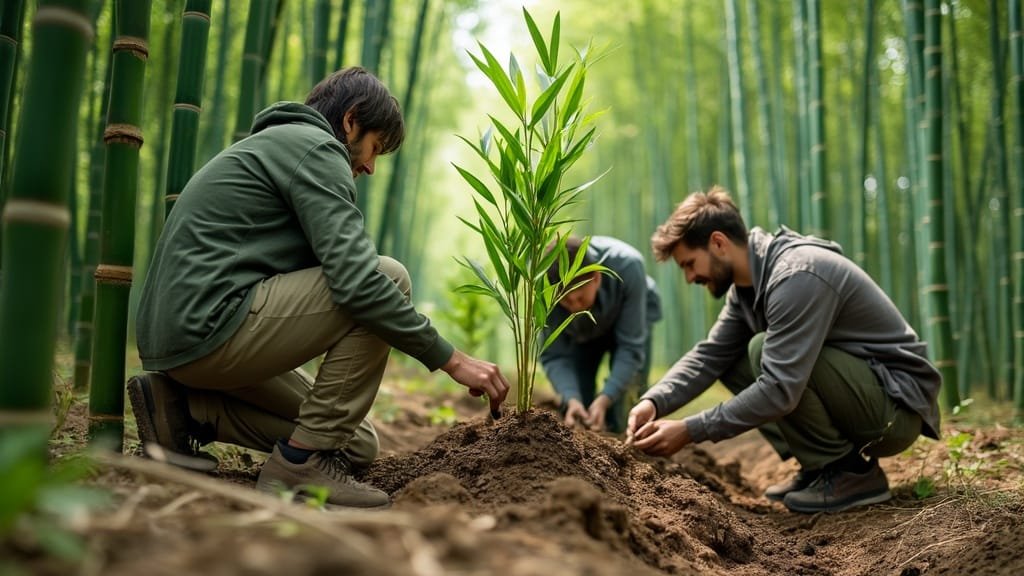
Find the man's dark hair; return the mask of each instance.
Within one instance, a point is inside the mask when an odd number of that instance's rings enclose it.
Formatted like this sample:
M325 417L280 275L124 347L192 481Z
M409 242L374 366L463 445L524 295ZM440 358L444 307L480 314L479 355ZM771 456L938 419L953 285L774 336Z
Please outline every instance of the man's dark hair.
M671 257L674 249L680 242L692 249L706 248L712 233L719 230L737 245L747 245L747 228L736 206L725 189L719 186L713 186L707 193L694 192L678 205L666 222L658 227L651 239L653 253L657 261L664 261Z
M379 79L362 67L350 67L335 72L317 84L306 98L305 104L316 110L326 118L332 127L336 138L347 145L346 133L343 126L344 115L349 111L353 111L353 119L364 135L368 132L379 132L382 149L380 154L387 154L398 149L404 140L404 123L398 102Z
M582 239L577 237L569 237L566 242L566 250L568 258L570 264L574 261L582 244ZM561 279L559 269L559 262L557 258L549 268L547 272L548 279L551 284L557 284ZM584 254L581 267L597 263L593 251L589 250ZM556 244L552 243L548 248L549 251L555 248Z

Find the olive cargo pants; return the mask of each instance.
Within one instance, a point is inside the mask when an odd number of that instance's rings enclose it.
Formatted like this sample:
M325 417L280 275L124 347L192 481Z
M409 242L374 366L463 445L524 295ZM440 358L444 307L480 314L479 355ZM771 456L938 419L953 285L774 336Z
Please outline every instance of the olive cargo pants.
M777 422L760 427L760 431L784 460L793 455L804 469L815 470L839 459L855 449L870 457L892 456L909 447L921 433L921 417L897 403L885 391L867 361L826 345L822 350L814 366L805 391L794 411ZM747 353L720 381L735 394L752 384L760 373L761 355L765 335L761 332L752 338Z
M246 320L228 341L208 356L167 372L188 388L189 408L193 419L216 429L216 440L269 452L278 438L290 438L319 450L342 450L356 467L367 467L378 454L379 444L375 429L366 417L377 394L391 347L361 326L335 304L320 267L273 276L257 284L255 297ZM412 286L406 269L396 260L381 256L378 269L392 279L408 297ZM326 352L315 380L301 368L303 364Z

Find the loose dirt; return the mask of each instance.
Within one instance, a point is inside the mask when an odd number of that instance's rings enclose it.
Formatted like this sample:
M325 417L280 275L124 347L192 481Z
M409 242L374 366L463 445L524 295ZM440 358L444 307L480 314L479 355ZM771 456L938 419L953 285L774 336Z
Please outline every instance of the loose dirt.
M538 409L492 422L478 402L395 394L396 405L385 422L378 422L383 455L362 478L392 494L393 507L381 512L318 511L277 501L251 491L262 457L231 450L220 451L222 467L213 477L168 472L163 465L133 457L143 468L105 459L88 483L112 492L114 506L83 515L65 529L80 536L86 551L68 563L43 554L31 528L0 546L0 555L27 574L286 574L294 576L329 574L437 575L444 574L576 575L661 574L769 575L983 574L996 576L1024 574L1024 431L997 427L945 430L943 442L922 440L903 455L882 461L895 495L890 502L840 514L795 515L759 496L765 487L794 473L795 463L782 463L756 433L723 442L688 447L670 459L654 459L627 448L615 437L564 427L552 412ZM56 436L52 452L57 459L85 444L85 405L74 404L63 431ZM439 405L450 407L460 422L453 426L431 423Z

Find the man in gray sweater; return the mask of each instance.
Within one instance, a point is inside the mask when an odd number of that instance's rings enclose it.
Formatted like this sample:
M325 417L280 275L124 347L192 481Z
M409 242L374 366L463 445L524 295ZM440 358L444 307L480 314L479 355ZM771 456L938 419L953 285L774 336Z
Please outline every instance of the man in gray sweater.
M583 266L599 263L610 269L613 276L596 272L575 281L583 284L563 297L550 315L543 335L545 339L574 312L589 311L589 317L577 316L541 355L541 362L548 378L561 398L566 425L583 424L594 430L624 431L627 411L647 388L650 369L651 335L652 325L661 319L661 304L653 279L646 275L643 254L625 242L607 236L594 236L590 240L582 259ZM566 246L569 261L575 260L582 245L580 238L568 238ZM609 358L609 372L598 393L597 372L606 354ZM556 261L547 272L552 284L559 280L559 265Z
M773 236L758 228L749 231L725 190L715 187L707 193L692 193L652 236L652 247L659 262L672 258L684 272L688 283L704 284L713 295L727 300L707 338L685 354L630 412L626 434L639 449L655 455L670 455L688 443L729 438L758 427L783 458L794 455L802 468L794 479L769 488L765 496L799 512L837 511L891 499L888 482L876 458L897 454L912 444L920 433L937 439L939 428L938 394L942 377L926 356L926 348L889 298L866 273L842 255L838 244L800 235L784 228ZM736 395L719 405L682 420L658 420L694 399L718 379Z

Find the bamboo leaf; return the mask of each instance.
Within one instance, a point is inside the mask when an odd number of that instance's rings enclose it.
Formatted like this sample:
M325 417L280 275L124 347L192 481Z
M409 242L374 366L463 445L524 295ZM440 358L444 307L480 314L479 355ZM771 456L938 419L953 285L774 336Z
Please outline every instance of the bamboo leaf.
M467 226L479 234L483 234L481 230L476 224L472 223L461 216L456 217L461 221Z
M470 56L480 71L484 73L496 88L503 99L518 116L522 119L524 112L524 108L520 106L516 93L511 81L505 71L490 52L483 44L478 42L478 44L485 57L486 63L482 61L470 52Z
M535 102L531 114L531 120L529 126L532 129L541 118L543 118L546 112L555 101L562 87L568 78L574 66L569 66L563 73L559 75L551 85L545 89Z
M515 88L520 109L526 110L526 91L525 82L522 71L514 54L510 54L509 61L509 75Z
M566 99L563 105L561 112L560 124L564 126L570 124L569 120L579 111L585 82L586 72L585 67L580 66L573 77L573 81L570 83Z
M514 134L498 120L495 117L488 115L494 126L505 140L507 145L516 158L524 167L529 168L529 162L522 149L523 145L519 138L518 132Z
M488 127L481 136L480 141L480 151L485 158L489 153L492 140L493 132L493 127Z
M571 314L555 329L548 336L543 343L542 350L550 346L567 327L579 316L585 316L594 321L594 318L589 311L579 311Z
M524 17L538 55L544 68L550 75L554 69L551 62L548 48L545 41L534 20L524 6L523 11Z
M558 52L560 39L560 12L556 12L552 28L549 51L549 60L551 64L551 70L553 71L557 69Z
M453 164L459 173L481 196L491 204L496 206L495 198L486 185L471 173L457 165Z
M490 160L489 156L475 144L471 142L466 138L460 135L455 136L464 142L486 162L491 170L492 174L497 178L499 177L500 171L498 166L494 162Z

